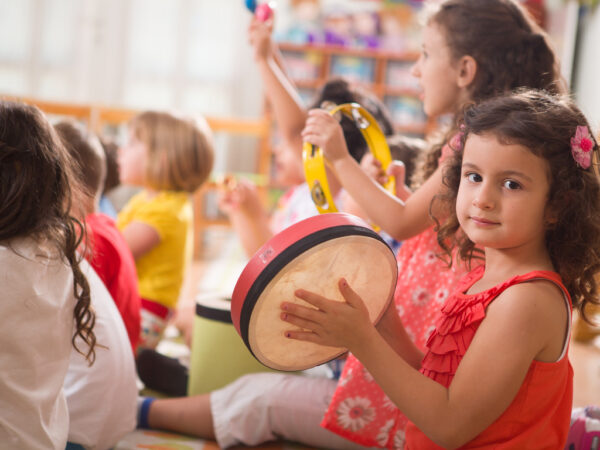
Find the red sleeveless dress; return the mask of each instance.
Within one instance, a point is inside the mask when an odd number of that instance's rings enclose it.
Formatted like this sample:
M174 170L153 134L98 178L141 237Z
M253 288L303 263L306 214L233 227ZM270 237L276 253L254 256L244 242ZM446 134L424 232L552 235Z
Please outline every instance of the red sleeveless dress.
M477 437L461 448L493 449L523 449L536 448L563 449L569 430L573 391L573 371L567 356L568 337L563 354L557 362L549 363L533 361L522 385L513 401L500 417ZM569 310L569 321L570 325L571 299L558 274L547 271L535 271L512 278L490 289L473 295L463 294L483 276L484 267L480 266L463 279L455 292L443 306L434 331L427 342L428 351L422 363L421 373L449 388L456 371L486 313L486 308L499 294L512 285L529 281L543 279L553 282L563 291ZM406 448L412 450L441 449L429 439L410 421L406 428Z

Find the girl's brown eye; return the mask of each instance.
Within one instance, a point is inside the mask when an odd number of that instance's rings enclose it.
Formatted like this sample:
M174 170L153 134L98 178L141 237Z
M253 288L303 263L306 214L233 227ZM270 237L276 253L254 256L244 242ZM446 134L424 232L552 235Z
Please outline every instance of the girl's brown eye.
M504 183L504 187L510 190L516 190L521 188L521 186L518 182L511 180L506 180Z
M465 175L468 180L469 181L475 183L481 182L482 180L482 176L476 173L467 173Z

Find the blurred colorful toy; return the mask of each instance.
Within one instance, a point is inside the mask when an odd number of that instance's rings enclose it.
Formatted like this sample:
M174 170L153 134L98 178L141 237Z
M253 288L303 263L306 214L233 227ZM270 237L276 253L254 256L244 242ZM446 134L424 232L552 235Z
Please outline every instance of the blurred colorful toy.
M245 0L245 4L248 9L254 14L257 19L264 22L265 21L272 17L275 4L274 2L263 3L257 4L257 0Z
M595 450L600 448L600 406L589 405L583 408L577 408L572 411L570 430L564 450Z

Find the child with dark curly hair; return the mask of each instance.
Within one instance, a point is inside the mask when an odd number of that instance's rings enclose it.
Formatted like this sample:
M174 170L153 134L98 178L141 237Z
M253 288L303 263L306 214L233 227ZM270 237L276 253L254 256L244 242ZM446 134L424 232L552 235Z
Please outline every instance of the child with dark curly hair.
M285 332L287 337L328 346L347 348L358 358L387 396L411 420L406 428L406 449L473 448L563 448L569 431L573 390L573 371L567 355L573 305L581 310L588 304L600 304L595 277L600 270L600 183L595 170L599 150L584 116L570 100L538 91L525 91L485 101L466 110L455 154L446 166L444 180L447 190L432 201L437 204L438 241L452 264L454 252L472 268L442 305L421 364L415 364L399 350L413 345L399 322L395 344L383 337L370 321L364 302L342 278L337 284L346 302L333 301L302 289L295 294L312 306L282 302L282 319L298 327ZM348 421L359 419L349 415Z

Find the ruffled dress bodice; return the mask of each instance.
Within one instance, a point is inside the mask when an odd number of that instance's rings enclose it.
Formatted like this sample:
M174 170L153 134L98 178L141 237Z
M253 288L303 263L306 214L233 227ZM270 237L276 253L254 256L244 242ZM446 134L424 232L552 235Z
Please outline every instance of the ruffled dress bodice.
M440 314L435 324L436 328L429 337L426 344L428 350L422 362L421 373L436 381L446 387L450 385L459 363L469 346L479 325L485 317L485 310L490 302L503 290L509 285L510 280L500 285L473 295L463 294L467 289L480 279L484 271L484 267L480 266L464 277L458 285L454 294L450 296L440 310Z
M533 361L522 385L511 405L491 426L462 448L562 448L568 432L572 395L572 369L566 354L567 343L560 361L552 363ZM428 350L423 360L420 372L447 388L451 384L457 369L486 313L487 306L511 285L540 279L552 281L563 291L570 314L571 300L557 273L545 271L535 271L513 277L500 284L476 294L466 294L469 288L483 276L485 267L479 266L460 281L454 294L448 297L436 322L436 328L427 341ZM406 429L407 449L440 449L432 442L410 421Z

